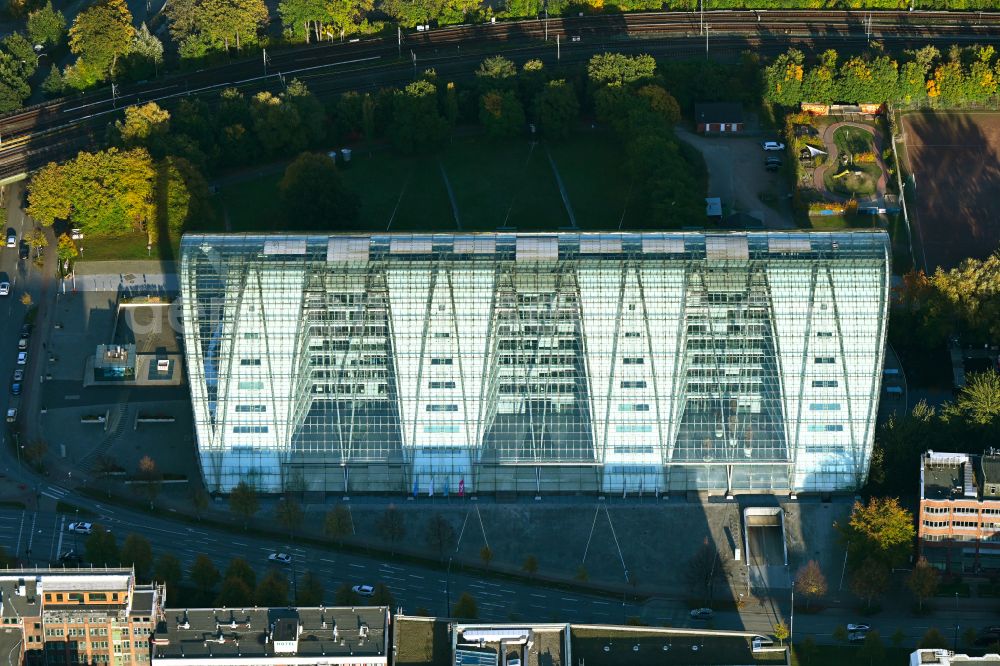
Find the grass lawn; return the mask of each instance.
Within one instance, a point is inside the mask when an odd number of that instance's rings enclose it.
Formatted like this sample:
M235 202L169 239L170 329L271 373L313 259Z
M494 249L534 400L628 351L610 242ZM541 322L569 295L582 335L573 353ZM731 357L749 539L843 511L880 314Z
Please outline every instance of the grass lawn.
M147 251L147 234L139 232L125 235L105 236L87 235L81 244L83 252L76 260L89 261L162 259L173 260L178 257L179 238L165 253L155 246Z
M581 230L612 230L640 225L622 213L630 186L621 166L623 158L620 146L607 133L580 134L563 143L533 145L522 138L499 143L481 136L457 139L438 153L406 157L383 148L369 155L358 149L341 172L346 186L359 194L361 201L361 220L344 231L428 232L517 230L522 231L551 230L570 227L570 219L563 202L552 164L557 168ZM222 187L212 200L218 216L210 227L195 228L191 231L224 231L227 214L231 231L280 231L296 229L283 216L276 188L282 174L273 172ZM456 221L447 185L451 185L461 227Z
M403 617L395 617L396 625L394 632L396 653L394 662L400 666L446 664L450 662L451 646L447 622Z
M815 646L813 650L806 653L802 648L802 638L796 640L792 653L792 666L841 666L854 663L869 663L861 645L821 646ZM907 664L912 649L889 647L887 638L883 636L883 641L886 645L883 655L877 659L879 664Z

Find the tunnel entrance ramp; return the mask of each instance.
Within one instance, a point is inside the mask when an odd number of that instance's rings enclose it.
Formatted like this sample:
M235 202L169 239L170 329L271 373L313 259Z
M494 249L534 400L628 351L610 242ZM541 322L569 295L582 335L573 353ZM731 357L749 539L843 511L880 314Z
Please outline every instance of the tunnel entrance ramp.
M787 589L791 585L788 573L787 547L784 530L784 510L780 507L746 507L744 511L744 537L750 586L755 589L766 590L777 588Z

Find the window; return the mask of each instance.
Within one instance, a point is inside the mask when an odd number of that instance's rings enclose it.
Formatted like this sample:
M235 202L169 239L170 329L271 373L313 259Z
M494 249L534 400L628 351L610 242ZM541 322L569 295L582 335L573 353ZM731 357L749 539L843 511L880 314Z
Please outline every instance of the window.
M647 424L640 425L616 425L616 432L621 433L647 433L652 432L652 426Z
M446 332L435 332L433 336L435 338L448 338L450 337L450 333Z
M625 332L624 337L627 338L638 338L641 336L640 332L636 331L627 331L629 332Z
M839 411L841 407L840 403L812 403L808 406L810 411Z
M458 412L458 404L427 404L426 407L426 411L431 412Z
M233 426L233 433L238 434L258 434L267 433L269 430L268 426Z
M259 339L260 337L260 333L258 332L244 332L243 335L243 339Z
M833 425L808 425L808 432L842 432L844 429L844 425L835 424Z
M650 408L649 404L618 404L618 412L648 412Z
M89 593L89 601L107 601L107 593Z
M835 364L835 358L833 357L815 357L815 364Z
M241 366L261 366L261 358L243 358L239 360Z
M429 389L452 389L456 388L456 383L453 381L433 381L429 382Z
M973 507L955 507L953 512L957 514L974 515L978 514L978 509Z
M239 381L238 388L242 390L260 390L264 388L263 381Z
M84 603L84 594L80 593L69 593L67 596L67 602Z
M833 337L833 333L830 331L819 331L816 333L816 337L824 338L828 338Z
M937 521L923 520L922 523L925 527L937 528L946 527L948 526L948 521Z
M627 357L623 358L624 365L640 365L644 364L644 359L641 357Z
M925 507L924 512L930 514L943 514L948 513L949 509L945 507Z
M647 387L646 381L639 380L637 381L622 381L619 386L624 389L643 389Z
M833 388L838 386L838 380L812 380L812 387L817 388Z
M460 425L426 425L422 428L424 433L456 433L460 432Z
M953 520L951 523L953 527L973 528L978 526L978 522L974 521L959 521Z
M266 406L267 405L256 404L252 405L236 405L236 413L262 413L267 411Z
M431 365L453 365L453 359L451 358L431 358Z

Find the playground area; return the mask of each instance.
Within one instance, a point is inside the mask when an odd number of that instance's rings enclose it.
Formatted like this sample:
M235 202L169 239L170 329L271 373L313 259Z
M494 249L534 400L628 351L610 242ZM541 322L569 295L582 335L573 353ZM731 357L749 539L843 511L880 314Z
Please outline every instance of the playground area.
M984 258L996 250L1000 242L1000 112L956 113L921 111L901 115L901 126L904 137L902 144L898 144L905 182L908 210L913 228L916 263L931 273L936 267L952 268L968 257Z

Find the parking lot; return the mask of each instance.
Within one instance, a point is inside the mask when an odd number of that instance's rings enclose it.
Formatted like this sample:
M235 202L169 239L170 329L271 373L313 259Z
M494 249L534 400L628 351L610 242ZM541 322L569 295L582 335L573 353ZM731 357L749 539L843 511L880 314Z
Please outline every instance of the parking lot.
M777 157L786 161L785 151L766 152L762 149L759 137L703 137L678 128L678 137L699 150L704 158L709 176L708 196L721 198L725 216L738 211L762 220L764 228L771 229L793 228L791 204L791 189L782 169L772 173L765 168L766 157Z

